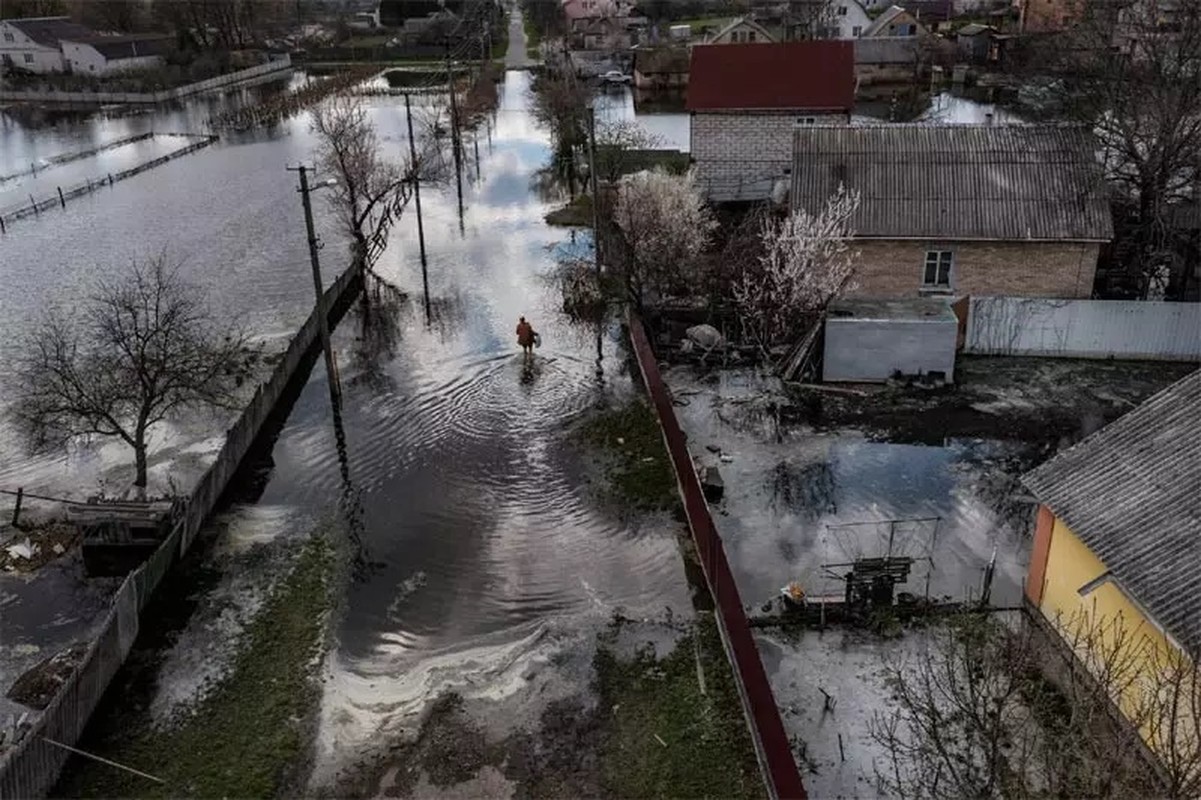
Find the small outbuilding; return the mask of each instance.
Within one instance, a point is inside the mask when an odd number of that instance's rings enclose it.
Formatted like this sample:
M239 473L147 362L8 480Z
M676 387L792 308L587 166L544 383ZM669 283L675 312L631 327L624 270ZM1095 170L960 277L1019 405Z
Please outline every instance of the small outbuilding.
M831 305L826 319L823 364L823 380L829 382L885 382L894 377L921 377L932 381L949 383L953 381L958 325L957 317L947 302L939 297L889 300L841 300Z

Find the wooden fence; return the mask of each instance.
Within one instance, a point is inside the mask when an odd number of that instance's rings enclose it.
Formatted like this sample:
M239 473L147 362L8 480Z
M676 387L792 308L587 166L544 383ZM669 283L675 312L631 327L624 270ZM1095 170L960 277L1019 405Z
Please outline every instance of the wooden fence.
M14 220L37 215L56 206L65 207L66 200L88 194L104 186L110 186L116 182L136 175L206 147L220 139L215 135L203 135L195 142L158 158L125 170L88 179L65 190L59 187L55 195L40 200L31 196L28 204L7 209L0 209L0 233L6 232L6 224Z
M628 317L630 341L645 385L657 415L664 440L671 460L690 529L716 609L715 617L727 657L730 664L766 787L771 798L806 798L805 792L775 700L746 616L734 578L712 519L681 428L675 415L670 396L659 372L655 356L639 318L631 312Z
M193 490L182 519L146 563L130 574L118 589L98 637L92 643L80 665L63 684L40 716L12 749L0 755L0 800L10 800L45 796L53 786L69 754L46 740L74 746L109 684L126 657L139 631L139 615L147 606L154 591L179 558L187 552L267 420L316 341L319 330L317 311L313 311L290 342L285 355L277 364L269 380L256 389L255 395L226 435L226 440L216 459ZM346 295L361 286L362 273L356 266L344 272L325 293L326 305L334 321Z

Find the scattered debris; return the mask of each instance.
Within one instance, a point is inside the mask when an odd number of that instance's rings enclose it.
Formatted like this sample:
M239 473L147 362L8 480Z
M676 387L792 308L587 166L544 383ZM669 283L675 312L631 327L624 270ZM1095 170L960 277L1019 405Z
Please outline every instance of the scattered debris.
M55 520L26 528L20 538L0 547L0 570L13 573L31 573L48 563L65 554L78 544L79 536L74 526L64 521Z
M725 486L722 478L716 466L709 465L703 468L700 475L700 479L703 493L707 501L711 503L719 503L724 495Z
M9 699L38 710L44 709L81 662L86 654L88 646L87 642L80 642L41 662L20 676L9 689L6 695Z

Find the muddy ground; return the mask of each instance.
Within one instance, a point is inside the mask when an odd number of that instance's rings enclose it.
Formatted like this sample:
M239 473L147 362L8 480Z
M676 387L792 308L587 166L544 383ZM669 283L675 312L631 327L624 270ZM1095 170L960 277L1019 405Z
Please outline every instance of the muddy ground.
M809 424L820 430L857 429L877 440L917 444L941 444L949 438L979 438L1023 441L1057 447L1074 442L1119 417L1150 396L1197 368L1195 363L968 356L957 360L954 386L937 389L879 386L854 386L861 394L794 388L789 391L790 402L781 409L782 420Z

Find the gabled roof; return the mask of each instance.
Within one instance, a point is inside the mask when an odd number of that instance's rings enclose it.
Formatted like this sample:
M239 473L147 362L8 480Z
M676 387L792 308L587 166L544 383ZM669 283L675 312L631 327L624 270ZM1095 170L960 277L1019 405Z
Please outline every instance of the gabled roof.
M164 55L172 49L173 39L169 34L133 34L120 36L93 36L76 39L64 39L65 42L89 45L108 60L159 55Z
M1201 647L1201 499L1201 375L1200 370L1173 384L1108 426L1024 476L1023 483L1100 558L1121 587L1185 648Z
M865 37L870 37L875 36L887 28L887 26L900 16L907 13L905 9L896 5L891 5L874 20L861 34Z
M741 26L746 26L754 29L761 41L756 43L770 43L775 41L775 37L764 27L748 16L744 16L733 19L729 23L714 34L710 40L711 42L720 39L735 29Z
M860 205L852 221L856 236L877 238L975 240L1107 241L1112 238L1112 222L1092 134L1084 127L1049 125L912 125L800 126L795 130L792 205L812 211L821 208L841 183L860 194Z
M58 17L22 18L2 20L27 36L39 45L52 48L58 48L60 41L64 39L77 40L81 38L93 37L97 34L88 27L72 22L69 17Z
M766 44L710 44L693 46L686 108L691 111L777 110L850 111L854 102L855 78L852 46L850 41L825 40Z

